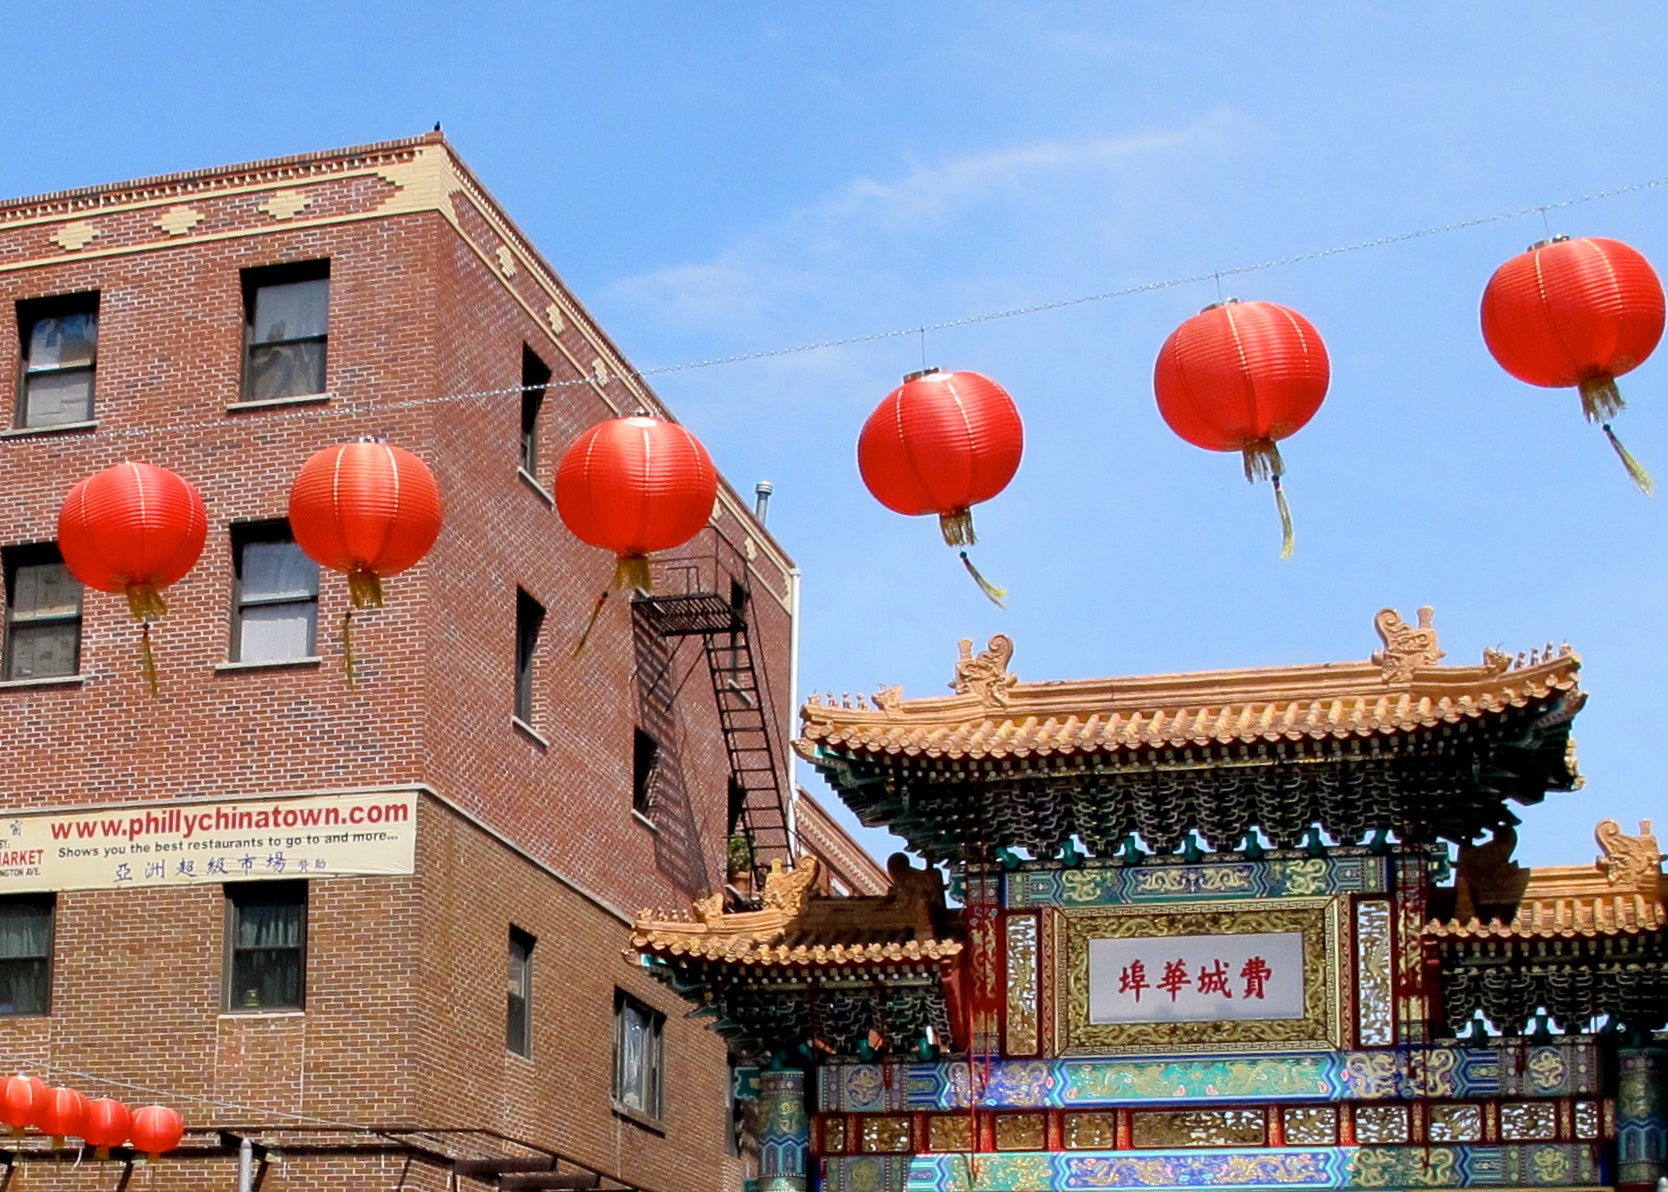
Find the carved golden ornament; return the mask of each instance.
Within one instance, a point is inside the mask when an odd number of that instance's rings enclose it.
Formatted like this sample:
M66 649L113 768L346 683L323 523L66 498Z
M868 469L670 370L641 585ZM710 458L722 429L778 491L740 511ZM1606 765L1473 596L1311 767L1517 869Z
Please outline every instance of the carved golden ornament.
M998 1114L995 1119L995 1138L996 1148L1001 1151L1031 1151L1044 1149L1046 1141L1045 1120L1043 1114Z
M1370 661L1383 668L1383 682L1388 683L1411 683L1416 669L1435 665L1446 654L1439 648L1437 634L1432 625L1435 610L1428 605L1417 610L1418 627L1409 625L1395 609L1382 608L1374 618L1375 628L1385 647L1372 653Z
M929 1121L928 1132L929 1149L936 1152L968 1151L972 1149L969 1118L965 1115L933 1116Z
M1134 1145L1139 1148L1150 1149L1263 1146L1265 1119L1262 1109L1207 1109L1203 1110L1147 1111L1135 1113L1132 1121Z
M1640 834L1636 836L1625 834L1616 820L1605 819L1596 826L1595 838L1604 854L1596 863L1612 887L1628 887L1643 894L1654 895L1661 884L1661 863L1665 858L1652 831L1651 820L1640 820Z
M860 1149L871 1153L900 1153L910 1150L910 1121L908 1117L894 1116L866 1116L861 1124Z
M1037 969L1038 924L1035 918L1028 916L1015 916L1006 919L1007 997L1007 1028L1006 1049L1009 1055L1033 1055L1038 1048Z
M831 1117L825 1119L823 1123L823 1150L830 1152L837 1153L846 1150L846 1124L843 1117Z
M1358 1142L1362 1144L1383 1143L1401 1143L1407 1141L1409 1128L1407 1106L1398 1105L1362 1105L1355 1109L1355 1129Z
M1393 1043L1394 1000L1392 982L1393 962L1390 903L1379 900L1363 900L1356 905L1356 931L1358 955L1357 976L1358 1009L1357 1014L1358 1043L1364 1047L1388 1046Z
M901 685L896 684L873 693L871 699L876 709L885 713L891 718L896 718L901 714L900 707L904 697Z
M1535 1151L1531 1159L1531 1166L1538 1181L1544 1184L1553 1185L1564 1183L1570 1175L1568 1157L1562 1149L1555 1147L1543 1147Z
M1284 1132L1287 1145L1333 1145L1336 1140L1336 1110L1330 1106L1306 1106L1302 1107L1289 1107L1284 1110Z
M976 656L972 652L972 639L962 639L958 644L960 658L955 667L955 677L949 687L958 694L973 694L985 708L1007 708L1009 690L1017 683L1017 676L1006 670L1014 650L1012 639L1005 634L995 634L989 640L987 648Z
M1084 1150L1111 1150L1116 1148L1116 1119L1114 1114L1105 1112L1066 1113L1064 1120L1064 1140L1066 1148Z
M1529 1141L1554 1139L1557 1135L1557 1108L1555 1103L1550 1101L1511 1102L1500 1105L1500 1129L1502 1141Z
M1428 1108L1428 1134L1431 1141L1446 1142L1460 1142L1479 1141L1482 1136L1482 1112L1480 1106L1464 1104L1436 1104Z

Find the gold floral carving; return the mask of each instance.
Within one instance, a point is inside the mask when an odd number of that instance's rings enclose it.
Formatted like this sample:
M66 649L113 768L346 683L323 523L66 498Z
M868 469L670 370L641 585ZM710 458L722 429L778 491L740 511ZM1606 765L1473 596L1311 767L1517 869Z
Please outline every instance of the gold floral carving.
M1064 1140L1066 1148L1085 1150L1110 1150L1116 1147L1116 1120L1114 1114L1104 1112L1066 1113L1064 1120Z
M1358 1026L1358 1044L1364 1047L1390 1046L1394 1041L1394 1005L1392 983L1393 956L1392 952L1390 903L1378 900L1363 900L1356 907Z
M1061 1054L1104 1054L1121 1050L1153 1052L1171 1050L1206 1052L1340 1047L1339 899L1282 899L1280 909L1246 909L1243 903L1192 903L1156 914L1146 908L1061 912L1064 925L1055 951L1056 981L1056 1036ZM1089 1021L1089 941L1093 939L1274 933L1301 932L1303 939L1304 1016L1300 1018L1094 1024Z
M928 1132L928 1142L930 1150L937 1152L967 1151L971 1149L970 1119L965 1114L933 1116L929 1121Z
M1661 883L1661 863L1665 858L1652 831L1651 820L1640 820L1640 835L1634 836L1624 833L1616 820L1607 819L1600 822L1595 829L1595 838L1604 854L1596 863L1612 887L1628 887L1648 896L1655 894Z
M1017 676L1006 670L1014 649L1012 639L1006 635L996 634L989 639L987 648L976 656L972 652L972 639L963 639L958 643L960 658L955 667L955 678L949 687L958 694L974 694L986 708L1003 708L1007 707L1009 690L1017 683Z
M1260 1109L1206 1109L1138 1112L1133 1117L1133 1140L1136 1147L1146 1149L1213 1147L1261 1147L1264 1141L1264 1112Z
M1038 1046L1037 977L1037 956L1038 922L1032 916L1013 916L1006 919L1007 995L1006 1048L1008 1055L1021 1056L1036 1054Z
M1001 1151L1019 1151L1042 1150L1046 1145L1045 1120L1043 1114L998 1114L995 1119L995 1136L996 1148Z
M1467 1104L1436 1104L1429 1107L1428 1132L1430 1140L1441 1142L1458 1142L1479 1141L1482 1136L1482 1112L1480 1106Z
M1375 629L1385 645L1383 649L1373 652L1370 660L1383 668L1383 682L1388 683L1410 683L1417 669L1435 665L1446 654L1439 648L1437 634L1433 627L1434 608L1427 606L1418 609L1418 627L1409 625L1395 609L1382 608L1374 618Z
M1407 1141L1409 1128L1407 1106L1400 1104L1386 1105L1362 1105L1355 1109L1355 1128L1358 1141L1363 1144L1390 1143L1402 1143Z
M1284 1111L1284 1132L1287 1145L1333 1145L1336 1140L1336 1110L1330 1106L1287 1107Z
M1500 1129L1502 1141L1520 1141L1549 1140L1557 1137L1557 1108L1555 1103L1550 1101L1534 1101L1530 1102L1507 1102L1500 1107Z
M910 1122L907 1117L893 1116L865 1116L862 1123L860 1139L861 1150L872 1153L899 1153L910 1150Z

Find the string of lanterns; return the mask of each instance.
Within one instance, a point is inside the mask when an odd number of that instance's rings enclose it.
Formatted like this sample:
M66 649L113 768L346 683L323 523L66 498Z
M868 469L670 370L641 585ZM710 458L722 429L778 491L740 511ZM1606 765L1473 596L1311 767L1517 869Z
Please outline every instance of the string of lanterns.
M109 1159L111 1149L130 1143L151 1162L178 1146L186 1131L180 1113L164 1105L152 1105L133 1110L118 1100L107 1098L91 1099L69 1087L50 1087L37 1077L19 1074L7 1078L0 1088L0 1123L10 1128L14 1138L22 1138L30 1128L48 1136L52 1147L61 1148L68 1137L77 1137L94 1149L96 1159Z
M1615 379L1644 363L1664 334L1665 302L1661 281L1643 255L1617 240L1555 237L1502 264L1485 288L1480 311L1484 342L1506 372L1532 385L1577 388L1586 419L1600 425L1638 489L1649 494L1649 474L1622 444L1609 423L1625 407ZM1282 557L1292 554L1293 531L1278 443L1308 424L1327 396L1331 366L1321 335L1302 314L1274 302L1228 300L1211 305L1179 326L1160 348L1152 379L1159 413L1180 439L1207 450L1240 453L1248 481L1271 480L1282 527ZM907 516L938 515L941 533L987 596L1000 605L1004 592L981 576L964 549L976 542L971 508L1002 493L1018 471L1025 433L1015 401L998 383L975 372L928 369L911 374L874 409L857 438L858 469L871 494L886 508ZM611 590L651 590L650 554L686 545L708 523L717 494L717 472L699 439L682 425L640 413L592 425L566 450L557 469L555 503L562 521L580 540L615 554L614 583L599 596L575 655L582 649ZM382 579L412 567L432 549L444 521L441 495L433 474L413 453L377 440L364 439L319 450L304 463L292 487L288 514L297 543L314 561L348 576L350 605L343 622L343 654L349 682L353 682L351 622L354 611L382 606ZM149 626L167 610L162 591L188 573L203 549L207 521L203 498L189 481L155 465L127 461L80 482L66 496L58 521L60 547L69 570L88 587L127 595L130 612L143 626L141 649L148 682L157 689Z

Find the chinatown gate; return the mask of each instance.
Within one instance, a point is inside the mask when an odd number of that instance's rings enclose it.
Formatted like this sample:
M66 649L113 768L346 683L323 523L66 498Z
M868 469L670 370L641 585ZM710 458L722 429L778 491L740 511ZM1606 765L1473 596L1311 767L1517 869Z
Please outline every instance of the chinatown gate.
M1426 609L1412 626L1387 609L1375 621L1384 646L1363 662L1057 683L1018 682L1005 636L975 655L964 641L950 696L906 699L898 689L805 705L800 750L866 823L892 827L930 867L894 856L888 896L817 897L813 862L772 873L757 907L728 909L716 898L683 915L643 915L628 954L686 996L739 1053L759 1058L759 1192L1027 1192L1058 1189L1654 1188L1668 1167L1668 915L1657 839L1600 821L1597 862L1531 870L1511 861L1517 806L1579 787L1569 731L1584 698L1569 647L1513 656L1485 650L1480 665L1446 666Z

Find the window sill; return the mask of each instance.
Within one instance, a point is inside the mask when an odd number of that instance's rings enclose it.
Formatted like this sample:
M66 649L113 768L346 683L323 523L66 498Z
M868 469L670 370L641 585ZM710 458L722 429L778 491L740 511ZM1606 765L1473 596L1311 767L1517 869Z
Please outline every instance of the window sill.
M611 1103L613 1113L657 1135L664 1137L667 1131L664 1120L651 1117L614 1099Z
M535 492L538 496L547 506L554 507L555 502L553 494L542 485L534 475L519 466L517 470L518 476L525 485Z
M241 1010L236 1009L220 1011L219 1018L246 1021L268 1019L300 1019L305 1017L305 1010L301 1008L287 1009L261 1010L257 1009Z
M218 673L236 673L250 671L261 671L295 669L316 669L323 663L323 656L308 656L300 658L245 662L233 661L213 664L213 669Z
M77 675L14 679L0 681L0 690L80 687L86 682L86 676L78 674Z
M534 744L542 750L549 750L550 742L527 722L516 716L512 716L511 721L512 726Z
M638 822L638 823L652 832L658 834L659 830L658 825L646 815L634 808L631 812L632 818Z
M87 420L35 427L16 427L0 431L0 438L17 438L68 433L87 432L95 430L99 424L98 420Z
M332 394L328 392L314 394L294 395L276 398L252 400L241 400L229 403L224 407L227 413L254 412L267 409L294 406L325 404L331 400Z

